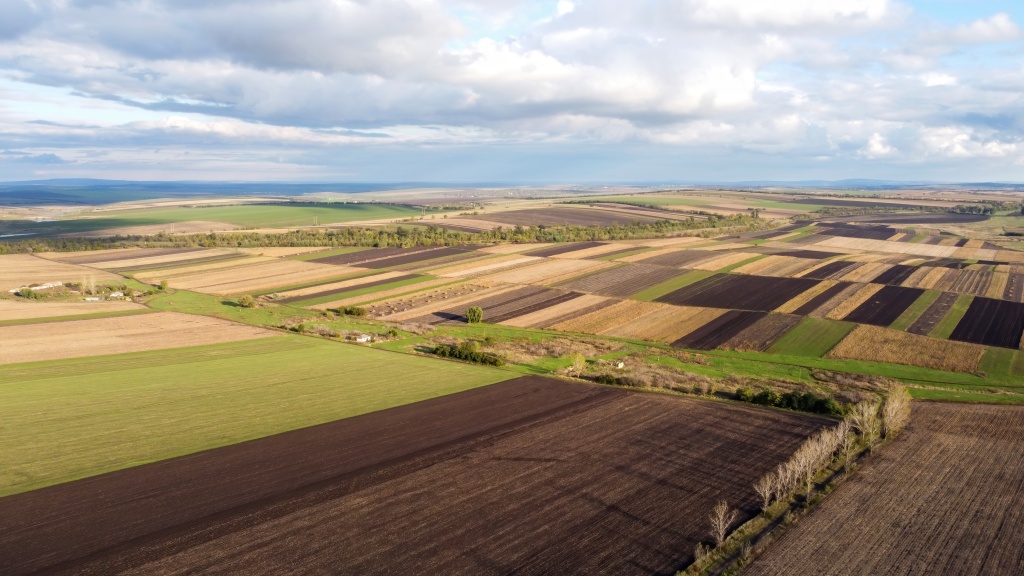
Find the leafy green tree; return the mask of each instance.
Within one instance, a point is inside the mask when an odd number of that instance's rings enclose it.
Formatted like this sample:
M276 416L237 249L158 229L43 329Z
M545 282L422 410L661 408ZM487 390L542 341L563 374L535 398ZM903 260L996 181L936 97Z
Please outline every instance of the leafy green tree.
M468 308L466 312L467 322L470 323L479 323L483 321L483 309L477 306Z

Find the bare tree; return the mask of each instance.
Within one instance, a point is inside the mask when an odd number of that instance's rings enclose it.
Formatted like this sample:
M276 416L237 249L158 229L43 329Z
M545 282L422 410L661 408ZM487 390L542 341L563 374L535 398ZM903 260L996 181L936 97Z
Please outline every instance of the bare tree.
M695 547L694 552L695 563L699 563L705 559L710 553L710 548L706 545L702 543L698 543Z
M906 425L909 421L911 408L910 409L911 399L909 392L904 387L896 385L891 388L882 407L882 434L884 438L889 438L894 435L899 433Z
M729 532L730 526L734 523L738 516L738 512L730 509L726 501L720 500L716 505L709 517L712 526L712 530L711 534L714 538L717 545L721 546Z
M755 482L753 487L760 498L762 503L761 508L762 512L766 512L771 505L774 497L777 484L774 473L769 473L762 476L759 480Z
M875 442L879 436L881 425L878 415L878 404L867 402L862 402L855 405L851 411L850 418L853 425L864 439L869 446Z
M836 429L839 434L839 448L843 462L844 468L848 470L854 452L856 447L856 436L852 430L852 426L849 421L844 419Z

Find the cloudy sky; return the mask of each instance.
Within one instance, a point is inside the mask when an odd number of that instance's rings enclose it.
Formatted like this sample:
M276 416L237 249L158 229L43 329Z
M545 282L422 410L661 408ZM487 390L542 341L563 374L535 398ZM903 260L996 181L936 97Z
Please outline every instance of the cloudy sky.
M81 177L151 180L200 179L204 180L629 182L871 178L956 181L979 180L1024 181L1024 3L1019 0L779 0L218 0L0 0L0 180Z

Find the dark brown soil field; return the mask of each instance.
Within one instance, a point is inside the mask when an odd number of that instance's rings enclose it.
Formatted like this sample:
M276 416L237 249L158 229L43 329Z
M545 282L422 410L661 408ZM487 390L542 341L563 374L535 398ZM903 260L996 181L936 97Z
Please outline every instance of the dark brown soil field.
M653 223L664 219L627 214L621 212L592 209L561 207L517 210L477 215L474 219L494 222L510 225L533 226L543 225L548 226L570 225L587 226L609 226L615 224L627 224L635 222Z
M671 574L691 561L693 546L707 536L706 516L716 500L724 498L747 518L758 512L752 481L788 457L805 437L829 422L809 415L526 377L458 394L0 499L0 563L10 575L34 573L247 574L298 573L347 574Z
M843 320L864 324L868 324L885 327L891 324L915 301L926 291L916 288L907 288L896 286L885 286L866 301L844 317Z
M680 270L674 268L651 265L643 263L627 264L569 281L557 287L608 296L624 298L648 288L669 280L681 274Z
M798 308L792 312L796 315L803 316L809 315L827 302L852 286L852 283L844 282L838 282L833 286L828 288Z
M803 277L821 280L836 279L851 271L862 264L857 262L841 261L830 262L804 275Z
M765 351L780 337L800 323L803 317L786 314L770 314L763 317L754 324L743 330L718 347L725 349L747 351Z
M421 323L438 324L446 322L466 322L465 312L469 307L478 306L484 310L484 322L493 323L492 318L496 315L502 315L549 299L563 292L542 287L530 286L524 286L510 291L453 307L444 308L413 320L413 322ZM444 302L438 302L438 306L444 306Z
M373 276L368 277L366 283L359 284L342 288L314 293L288 298L274 300L275 303L281 304L285 304L307 300L364 289L393 283L411 279L421 276L416 274L406 274L395 277L391 277L381 280L372 280Z
M488 317L485 313L485 321L489 323L500 323L527 314L545 309L574 299L584 295L578 292L562 292L554 290L544 294L544 299L532 302L525 303L519 302L517 306L510 310L498 313L491 313Z
M993 276L992 272L987 270L961 270L953 283L952 282L951 291L979 296L983 296L986 292Z
M580 242L574 243L560 244L524 253L530 256L545 257L563 254L571 252L604 245L606 243L600 242Z
M738 310L731 310L713 320L689 334L672 343L672 346L700 350L713 350L753 325L766 316L765 312L754 312Z
M919 269L917 267L897 264L886 270L870 281L877 284L900 285L915 272Z
M326 264L345 265L351 265L394 256L419 252L431 249L430 247L401 248L395 247L388 247L386 248L374 248L337 255L318 258L309 260L311 262Z
M928 335L939 323L947 314L958 298L958 294L947 292L943 292L906 331L921 335Z
M966 313L951 334L950 339L967 342L1009 348L1018 348L1024 331L1024 304L981 297L976 297L971 303Z
M945 575L971 576L1024 574L1024 547L1020 546L1024 529L1024 428L1024 407L914 402L910 427L891 445L884 447L808 516L787 531L743 572L751 576L837 576L898 574L906 576Z
M720 257L724 254L720 252L701 250L691 250L681 249L681 250L641 260L645 264L678 267L686 267L704 260Z
M769 312L817 284L817 280L801 278L781 278L738 275L717 274L704 280L657 298L656 301L677 305L706 307Z
M120 252L102 252L98 254L86 252L82 254L69 257L62 257L60 261L74 264L85 265L100 262L110 262L120 260L149 257L162 256L192 252L201 252L205 250L204 248L150 248L146 249L125 250Z
M815 233L830 236L836 236L861 239L886 240L898 232L895 229L882 227L857 227L853 226L847 227L838 227L834 224L829 224L829 228L822 228Z
M409 264L418 263L448 257L457 257L453 260L466 259L483 255L467 249L459 247L447 247L443 248L438 248L407 254L402 254L366 262L359 265L362 267L376 269L387 268Z

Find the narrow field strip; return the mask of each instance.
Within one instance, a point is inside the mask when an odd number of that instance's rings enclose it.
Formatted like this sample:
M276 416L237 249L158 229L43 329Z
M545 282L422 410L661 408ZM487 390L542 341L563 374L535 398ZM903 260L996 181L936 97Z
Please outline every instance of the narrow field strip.
M906 309L889 327L896 330L907 331L943 293L933 290L929 290L925 292Z
M339 299L334 299L327 302L305 305L310 308L318 310L324 310L352 305L362 305L382 301L390 298L412 294L428 289L460 283L462 279L442 278L434 278L425 276L417 281L408 281L400 283L397 287L382 290L378 288L370 289L366 292Z
M379 291L387 291L393 289L431 280L435 278L428 276L397 272L383 275L388 277L369 276L342 283L347 285L341 286L337 285L333 288L285 298L275 301L284 304L294 304L298 306L310 306L326 302L373 293Z
M119 312L146 309L142 305L131 302L123 301L79 302L44 302L4 299L0 299L0 321L5 321L53 317L63 317L87 314L99 314L111 312Z
M951 335L965 315L974 299L971 295L960 294L949 307L946 313L942 318L927 335L934 338L947 339Z
M779 354L820 358L826 354L855 328L856 324L819 318L806 317L795 327L787 332L766 350L769 354Z
M93 319L117 317L130 316L152 313L156 311L146 308L141 308L137 309L133 309L112 311L58 316L53 316L30 318L13 319L9 320L4 319L0 319L0 326L10 326L30 324L44 324Z
M880 327L867 325L858 325L851 333L824 356L830 358L902 364L947 371L971 373L976 372L985 350L983 346L937 339Z
M641 301L653 301L660 297L680 289L691 285L701 281L714 275L714 272L692 270L680 275L672 279L643 290L635 294L630 298Z

